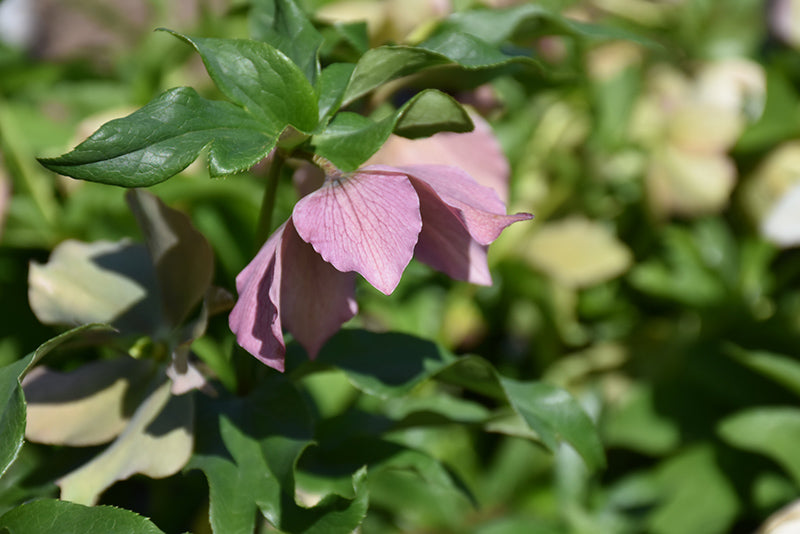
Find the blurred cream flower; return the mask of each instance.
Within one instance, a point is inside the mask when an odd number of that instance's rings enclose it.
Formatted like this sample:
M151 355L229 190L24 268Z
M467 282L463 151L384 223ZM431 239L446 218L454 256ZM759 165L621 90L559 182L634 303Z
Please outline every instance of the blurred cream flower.
M769 9L769 24L772 31L782 40L791 46L796 48L800 48L800 0L774 0Z
M536 268L567 287L574 288L589 287L612 279L624 273L631 265L632 255L626 246L607 228L603 225L580 216L571 217L542 225L526 244L524 254L526 259Z
M672 215L695 216L718 212L726 207L736 180L736 169L727 152L736 142L748 122L757 119L762 110L765 96L765 76L762 68L756 64L739 58L704 64L692 79L670 67L662 66L650 71L649 90L636 105L630 133L652 153L646 176L646 186L651 206L656 215L667 216Z
M316 14L320 20L331 22L349 23L362 21L366 22L371 42L375 45L381 44L388 41L399 42L407 41L414 30L424 24L428 24L444 17L452 11L451 0L383 0L379 1L369 0L345 0L327 4L321 7Z
M793 141L784 144L772 151L759 166L742 189L741 202L754 220L759 226L764 237L779 246L788 247L800 245L800 181L800 141Z

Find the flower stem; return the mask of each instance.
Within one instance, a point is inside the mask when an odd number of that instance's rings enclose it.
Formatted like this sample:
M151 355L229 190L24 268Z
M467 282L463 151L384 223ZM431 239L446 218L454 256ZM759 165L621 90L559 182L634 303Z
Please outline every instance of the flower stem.
M285 157L275 150L272 158L266 178L266 183L257 226L256 241L257 248L260 248L269 236L272 230L272 219L276 197L277 187L282 169L285 162Z

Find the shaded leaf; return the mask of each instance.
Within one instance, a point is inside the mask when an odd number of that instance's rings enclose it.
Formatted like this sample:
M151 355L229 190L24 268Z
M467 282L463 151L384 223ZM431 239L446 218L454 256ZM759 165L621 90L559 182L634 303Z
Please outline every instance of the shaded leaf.
M145 237L145 242L155 267L165 318L171 328L181 324L206 293L212 281L214 264L213 253L206 238L193 227L189 218L184 214L168 207L154 195L141 191L129 191L126 195L126 199Z
M17 456L22 445L26 421L26 409L23 391L20 381L27 371L53 349L65 342L86 332L93 331L108 331L112 329L107 325L90 324L75 328L45 342L34 351L23 358L7 366L0 368L0 414L0 476L2 476Z
M465 109L454 99L445 93L429 90L422 92L414 103L397 121L394 131L398 135L409 138L426 137L442 131L461 133L472 131L474 126Z
M730 351L736 359L755 371L780 384L800 396L800 361L789 356L763 351L747 350L737 347L730 347Z
M7 534L51 534L56 531L60 534L108 534L113 532L131 534L163 534L163 532L147 519L130 511L109 506L88 507L73 503L48 499L26 503L4 514L0 519L0 529Z
M354 65L346 63L336 63L325 67L317 81L317 88L319 95L319 114L320 122L323 123L328 119L339 109L348 83L355 67Z
M57 484L61 487L61 499L80 503L95 504L101 493L116 481L123 480L138 472L153 478L162 478L177 473L188 461L193 449L193 400L190 395L174 396L170 394L171 383L165 380L156 387L137 409L124 431L107 449L87 463L58 480Z
M141 386L154 367L148 362L124 356L117 359L93 361L71 372L57 372L42 365L29 372L22 385L27 403L27 425L25 433L27 439L34 442L70 446L85 446L106 443L123 431L131 416L130 408L138 398L137 386Z
M43 265L31 262L28 279L30 306L39 320L46 324L74 325L100 322L114 324L122 333L153 333L158 329L162 317L154 271L146 249L141 245L123 241L115 243L103 241L88 243L68 240L59 244L53 251L48 262Z
M335 367L343 371L353 386L366 393L381 398L399 397L407 394L420 384L433 378L463 387L494 398L505 399L535 433L536 438L553 451L562 440L570 443L581 456L591 470L605 466L603 449L592 422L574 398L562 389L540 382L521 382L502 377L488 361L474 356L457 358L437 345L408 335L388 333L378 334L355 330L343 330L326 344L315 361L297 368L299 356L290 349L287 353L287 371L296 373L313 372L315 368Z
M128 187L145 187L164 181L187 167L205 147L210 147L208 161L211 176L222 176L246 170L265 157L275 145L279 134L286 124L275 118L269 122L257 119L253 115L231 103L204 99L192 88L180 87L165 92L131 115L108 122L72 151L59 157L38 160L48 169L61 174L85 180Z

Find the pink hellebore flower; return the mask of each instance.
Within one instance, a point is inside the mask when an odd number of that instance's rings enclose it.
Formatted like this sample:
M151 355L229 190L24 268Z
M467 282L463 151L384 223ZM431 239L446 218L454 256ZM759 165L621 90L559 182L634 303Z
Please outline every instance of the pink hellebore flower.
M488 245L510 224L531 218L531 214L506 215L504 204L493 190L479 184L470 176L456 167L433 165L415 165L399 167L372 165L350 174L333 173L327 176L321 188L304 197L295 205L292 216L267 241L254 259L237 277L238 302L230 314L229 323L240 345L268 366L283 372L285 349L282 332L284 326L305 349L313 360L326 340L356 313L354 272L359 273L384 294L392 294L412 256L456 279L483 285L492 284L486 257Z

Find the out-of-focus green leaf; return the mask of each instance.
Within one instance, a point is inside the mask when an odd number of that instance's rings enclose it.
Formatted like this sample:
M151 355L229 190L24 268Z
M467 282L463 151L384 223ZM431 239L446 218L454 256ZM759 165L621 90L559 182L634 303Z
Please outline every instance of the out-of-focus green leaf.
M574 398L563 389L541 382L524 382L498 377L511 405L537 434L542 442L552 450L556 450L562 440L568 442L580 455L590 469L599 469L605 467L605 458L602 446L593 423Z
M188 217L181 212L168 208L157 196L141 191L129 191L126 195L126 199L145 237L145 242L155 267L165 317L170 327L174 328L183 322L187 316L203 297L212 281L214 262L212 250L207 240L192 225Z
M658 46L653 41L624 30L607 25L592 24L569 19L540 5L534 4L524 4L519 6L503 9L475 9L454 13L442 22L436 32L463 32L474 36L494 45L499 45L515 37L527 39L549 35L568 35L593 40L629 40L650 46Z
M137 409L126 428L107 449L87 463L57 481L61 489L61 499L91 505L96 503L101 493L115 482L139 473L155 478L162 478L175 474L186 464L192 452L194 439L193 434L194 405L192 395L172 396L170 392L171 384L164 379L149 395Z
M753 351L747 350L737 347L730 347L730 351L735 358L750 368L779 383L800 396L800 362L796 358L764 351Z
M378 121L374 121L361 115L349 112L338 113L322 132L312 137L316 153L326 158L343 171L353 171L370 157L385 143L392 131L397 129L400 134L412 136L428 135L445 130L461 132L472 130L473 125L468 115L458 103L447 95L435 90L427 90L418 94L393 114Z
M740 448L762 454L771 458L783 467L793 477L796 482L800 484L800 448L796 447L800 439L800 409L789 407L759 407L744 410L724 419L719 423L718 430L719 434L730 444Z
M107 506L89 507L69 502L48 499L26 503L4 514L0 519L0 530L8 534L76 534L103 534L116 533L137 534L165 534L150 521L128 510Z
M355 63L369 48L369 39L366 22L361 21L350 23L334 23L328 24L320 23L319 30L324 40L320 50L320 55L338 61L346 61Z
M659 414L655 406L654 393L652 387L643 384L632 387L618 402L611 406L604 418L604 439L607 445L626 447L647 454L656 455L665 454L674 449L680 442L680 430L676 422L670 420L663 415Z
M671 534L677 532L690 532L700 534L722 534L728 532L739 509L739 503L735 490L718 465L712 447L702 445L689 449L667 461L658 471L657 480L662 488L663 502L649 517L647 531L656 534Z
M323 37L316 29L293 0L252 0L248 19L252 37L265 42L282 52L298 66L312 84L316 81L319 71L318 53L323 41Z
M455 384L492 397L505 399L536 434L536 438L553 451L562 440L571 444L582 457L590 469L602 468L605 464L603 449L592 422L574 398L562 389L541 382L521 382L502 377L489 362L474 356L457 358L434 344L411 336L398 334L376 334L354 330L343 330L327 343L314 363L307 365L306 370L320 365L337 367L343 371L354 386L364 392L381 398L398 397L406 394L418 385L435 377L447 383ZM288 371L296 365L289 350Z
M261 122L265 130L281 133L289 124L303 132L311 132L318 122L317 98L312 85L300 69L285 55L268 44L255 41L212 38L194 38L171 32L193 46L201 56L210 76L222 93L235 103L241 106Z
M287 123L276 117L256 119L253 115L231 103L204 99L191 88L181 87L167 91L131 115L108 122L72 151L59 157L39 159L44 166L57 173L85 180L127 187L145 187L164 181L187 167L205 147L209 147L209 169L212 176L224 176L245 170L264 158L276 144L278 136Z
M122 432L130 419L133 402L139 399L139 386L145 386L147 377L154 369L151 361L138 360L125 356L110 360L102 360L91 362L73 371L62 373L40 365L27 375L23 388L27 404L27 425L25 433L27 440L39 443L74 446L85 446L106 443Z
M22 387L20 381L27 371L47 354L61 344L86 332L103 330L107 331L111 329L108 325L89 324L75 328L45 342L34 351L23 358L11 364L0 369L0 425L0 477L5 472L18 455L23 442L26 420L26 406Z
M480 39L464 33L446 32L437 35L415 47L390 45L369 50L358 61L345 94L344 103L349 103L387 82L435 66L452 65L469 70L477 70L518 63L530 66L537 65L532 59L521 56L509 56Z
M31 263L28 280L30 305L39 320L46 324L58 324L75 325L97 322L111 323L123 333L151 333L156 331L161 321L162 311L159 302L154 270L144 246L124 241L115 243L100 241L88 244L69 240L56 246L47 264Z

